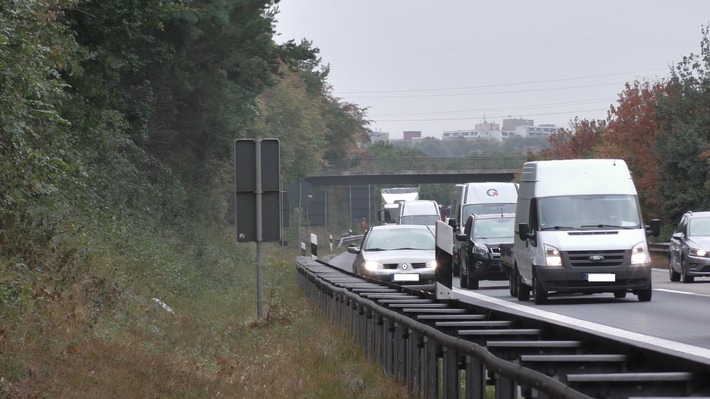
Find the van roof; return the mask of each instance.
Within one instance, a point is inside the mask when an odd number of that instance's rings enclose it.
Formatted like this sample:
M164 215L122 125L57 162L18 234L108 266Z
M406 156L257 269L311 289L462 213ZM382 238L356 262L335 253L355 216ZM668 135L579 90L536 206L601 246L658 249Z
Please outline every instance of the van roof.
M513 203L517 202L518 188L517 184L508 182L479 182L475 183L467 183L465 190L465 197L463 201L464 204L475 203Z
M410 201L406 201L401 203L401 212L400 216L413 215L413 214L422 215L440 215L438 205L435 201L429 200L414 200Z
M611 193L636 195L636 190L630 173L625 162L619 159L573 159L571 160L555 160L526 162L523 166L520 183L535 182L535 196L564 195L607 194Z

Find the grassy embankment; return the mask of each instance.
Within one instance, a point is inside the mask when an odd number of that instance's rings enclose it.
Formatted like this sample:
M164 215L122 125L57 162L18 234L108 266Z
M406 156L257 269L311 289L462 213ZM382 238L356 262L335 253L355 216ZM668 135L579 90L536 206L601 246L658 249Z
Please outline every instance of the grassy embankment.
M257 320L255 249L254 244L236 244L230 231L207 229L193 232L189 242L177 235L155 231L136 234L136 230L124 229L116 225L115 231L85 235L82 244L72 243L73 251L45 251L41 262L47 269L30 279L21 276L22 268L3 259L0 275L6 288L12 278L23 284L12 307L6 294L0 327L0 398L407 398L405 388L383 375L381 367L366 360L362 351L345 330L329 324L297 287L294 264L296 245L282 253L274 244L264 244L264 317Z

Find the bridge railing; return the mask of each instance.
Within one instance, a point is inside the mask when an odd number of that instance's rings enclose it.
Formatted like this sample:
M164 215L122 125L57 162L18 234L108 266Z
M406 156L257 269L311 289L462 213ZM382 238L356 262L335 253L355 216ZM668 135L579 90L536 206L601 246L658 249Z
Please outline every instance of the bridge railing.
M505 169L520 169L527 158L521 156L477 156L475 157L451 157L447 158L427 157L399 157L379 158L369 157L356 160L326 160L327 163L320 172L313 173L314 175L348 171L371 172L389 172L409 170L422 171L451 170Z

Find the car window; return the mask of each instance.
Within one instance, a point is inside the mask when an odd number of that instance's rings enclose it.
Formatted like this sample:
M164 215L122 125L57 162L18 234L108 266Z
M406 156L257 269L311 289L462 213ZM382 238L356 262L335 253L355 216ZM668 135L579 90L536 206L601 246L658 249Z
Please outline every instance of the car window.
M435 239L433 234L427 230L421 229L389 229L387 230L373 230L370 235L365 245L365 250L389 250L410 249L435 250Z
M710 218L691 218L689 225L689 234L687 235L694 236L710 236Z

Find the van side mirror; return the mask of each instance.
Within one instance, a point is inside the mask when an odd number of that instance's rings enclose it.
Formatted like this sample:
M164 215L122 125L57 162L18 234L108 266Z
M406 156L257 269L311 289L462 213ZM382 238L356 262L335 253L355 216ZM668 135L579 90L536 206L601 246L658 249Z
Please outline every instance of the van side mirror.
M530 233L528 224L526 223L520 223L518 226L518 235L520 239L524 241L530 238L534 238L534 235Z
M448 225L455 229L456 229L457 225L456 219L454 218L449 218L447 224L448 222Z
M645 226L646 234L652 236L657 237L660 233L660 223L661 225L660 219L652 219L649 226Z
M385 210L383 209L379 210L378 209L377 216L379 222L383 222L385 219Z

